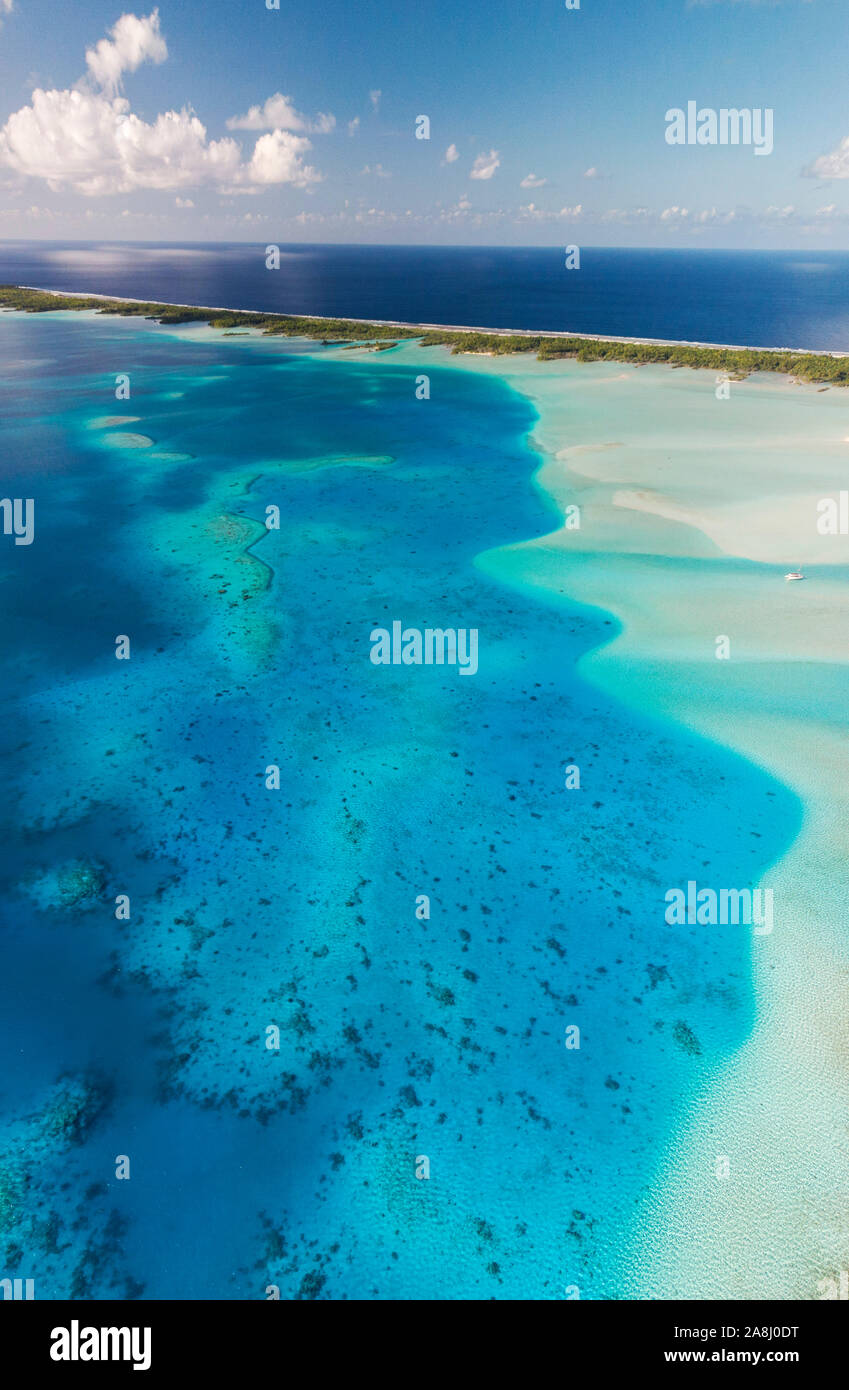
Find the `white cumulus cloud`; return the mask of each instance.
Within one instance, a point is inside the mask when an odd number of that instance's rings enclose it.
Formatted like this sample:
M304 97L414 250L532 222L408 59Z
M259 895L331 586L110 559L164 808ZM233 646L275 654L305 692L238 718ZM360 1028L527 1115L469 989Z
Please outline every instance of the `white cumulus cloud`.
M283 130L275 130L260 137L256 144L252 158L244 176L249 183L264 185L282 183L291 183L299 187L305 187L320 180L321 176L312 167L302 164L302 154L311 147L310 140Z
M500 164L499 152L493 149L487 154L480 154L475 160L470 175L471 179L482 180L488 180L492 178Z
M66 185L88 196L131 191L138 188L173 189L216 179L237 177L241 150L233 139L208 142L204 125L189 111L161 113L151 125L131 113L126 98L110 98L81 90L47 91L35 89L30 105L13 114L0 132L0 160L19 173L45 180L55 192Z
M336 122L333 114L319 113L313 121L295 110L290 97L277 93L261 105L253 105L245 115L229 118L226 123L228 129L257 130L271 131L278 129L298 132L329 133L335 128Z
M536 188L543 187L548 181L544 178L540 178L531 171L520 183L520 187L525 188Z
M449 164L459 160L459 152L455 144L451 143L447 149L444 156L444 163Z
M168 53L159 30L158 10L144 18L124 14L111 31L111 36L86 53L90 77L103 90L97 91L84 78L71 90L33 90L29 105L12 114L0 131L0 164L21 175L44 180L53 191L69 188L90 197L147 189L176 191L209 183L238 192L257 192L267 185L288 183L305 188L322 178L302 157L312 146L306 137L278 127L259 137L249 159L244 163L241 146L232 136L210 141L205 126L190 108L166 111L147 123L132 112L128 99L116 92L123 72L135 70L143 61L162 62ZM287 98L278 96L270 115L297 115Z
M110 31L111 38L101 39L96 46L86 51L86 62L90 73L96 84L113 94L120 88L122 73L135 71L144 61L162 62L168 57L167 46L159 28L159 12L156 8L150 15L143 17L127 14L122 15Z
M822 155L803 171L804 176L828 179L842 179L849 178L849 136L847 136L834 151L826 155Z
M694 221L700 225L726 225L736 220L736 210L720 211L714 206L710 209L705 209L694 215Z

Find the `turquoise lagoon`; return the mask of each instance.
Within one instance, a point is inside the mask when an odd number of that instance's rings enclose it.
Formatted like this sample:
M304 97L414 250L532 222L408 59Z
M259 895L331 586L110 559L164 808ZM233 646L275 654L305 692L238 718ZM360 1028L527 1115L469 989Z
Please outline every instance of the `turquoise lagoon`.
M35 543L23 548L0 536L4 805L0 939L4 1066L0 1094L0 1274L35 1278L37 1296L263 1299L272 1284L284 1299L596 1299L652 1296L651 1253L636 1260L685 1100L701 1093L751 1033L756 1012L747 928L678 932L664 923L665 891L696 876L719 885L751 886L794 840L802 817L797 797L754 765L672 721L633 710L581 678L575 666L620 630L610 614L572 600L544 554L545 584L492 553L554 530L560 514L535 482L534 406L496 373L473 373L430 351L430 400L415 399L416 346L374 354L75 314L0 318L2 495L35 499ZM480 668L372 666L369 632L394 620L416 627L477 627ZM696 1298L702 1291L697 1259L664 1294ZM115 401L116 374L130 374L131 400ZM565 766L580 766L580 790L565 789ZM130 637L131 660L115 660L117 636ZM115 918L117 895L130 896L130 920ZM130 1181L115 1179L118 1155L130 1158ZM280 507L280 529L265 529L266 507ZM430 919L416 918L419 894L430 896ZM580 1050L565 1047L569 1026L580 1027ZM280 767L279 791L265 786L270 764Z

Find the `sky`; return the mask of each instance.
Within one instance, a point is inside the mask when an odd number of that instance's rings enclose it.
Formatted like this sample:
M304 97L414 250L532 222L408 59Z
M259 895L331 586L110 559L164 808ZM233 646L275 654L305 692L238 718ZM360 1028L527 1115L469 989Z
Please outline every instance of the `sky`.
M126 10L120 0L0 0L0 238L443 244L845 248L849 242L849 88L847 77L848 0L577 0L471 0L278 0L195 0L167 0ZM668 113L693 101L699 114L728 108L772 113L772 152L748 144L670 143Z

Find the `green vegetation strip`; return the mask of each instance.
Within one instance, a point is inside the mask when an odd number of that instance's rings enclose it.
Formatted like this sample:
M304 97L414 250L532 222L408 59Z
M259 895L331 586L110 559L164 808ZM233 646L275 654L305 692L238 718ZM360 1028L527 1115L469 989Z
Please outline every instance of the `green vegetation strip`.
M426 345L448 345L454 353L485 353L496 355L535 352L538 359L573 358L584 362L605 360L635 364L656 363L718 370L740 379L753 372L777 372L812 381L849 386L849 358L816 353L597 340L578 337L491 333L376 324L344 319L325 319L243 311L231 311L58 294L5 285L0 287L0 307L36 313L59 310L93 310L101 313L150 318L168 326L202 321L217 329L257 328L266 334L316 339L324 343L352 342L377 345L377 350L385 350L403 339L415 339Z

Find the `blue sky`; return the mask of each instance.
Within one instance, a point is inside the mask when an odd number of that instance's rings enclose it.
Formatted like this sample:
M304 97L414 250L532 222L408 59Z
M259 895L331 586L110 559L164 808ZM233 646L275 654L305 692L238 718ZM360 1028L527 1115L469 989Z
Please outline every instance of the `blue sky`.
M460 0L282 1L278 11L260 0L161 0L158 10L101 0L0 0L0 237L522 244L844 247L849 233L849 92L845 78L849 9L844 0L581 0L577 11L562 0ZM701 108L770 108L774 113L774 150L760 158L751 146L672 146L666 142L666 111L692 100ZM430 120L430 140L415 139L415 120L422 114Z

